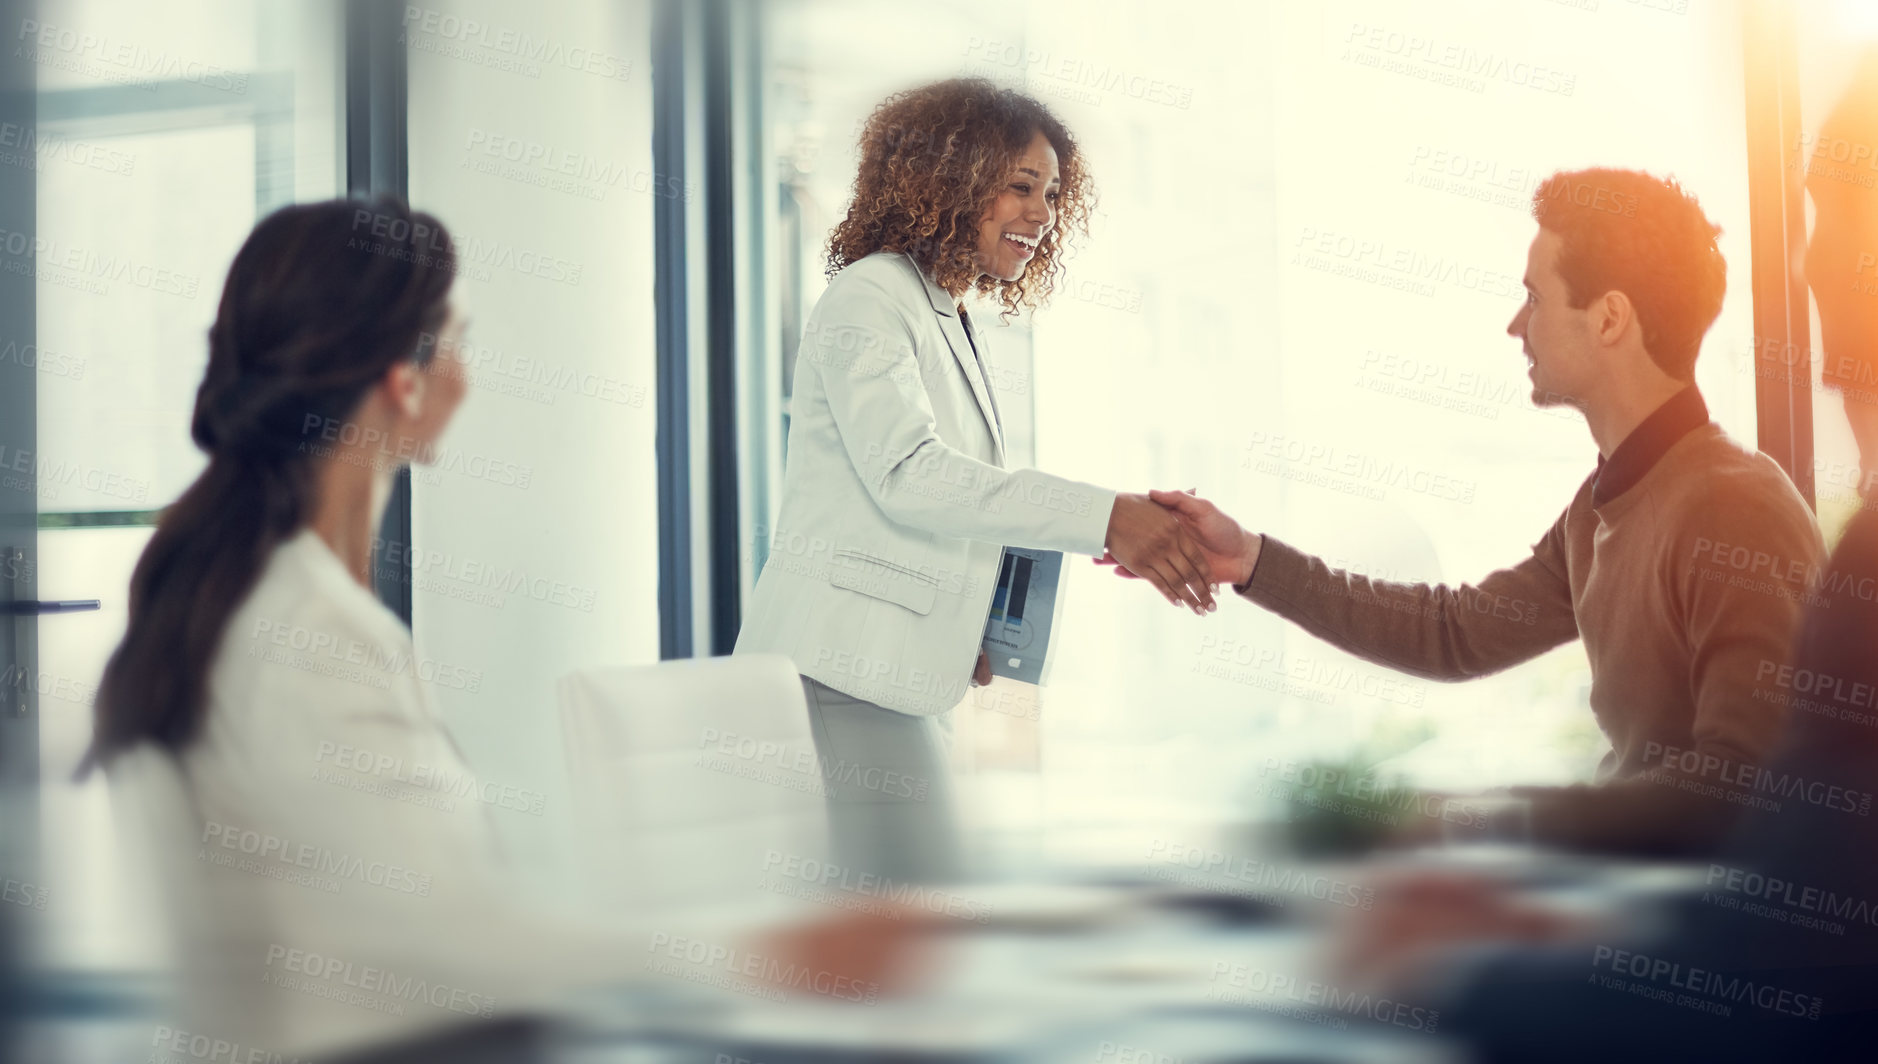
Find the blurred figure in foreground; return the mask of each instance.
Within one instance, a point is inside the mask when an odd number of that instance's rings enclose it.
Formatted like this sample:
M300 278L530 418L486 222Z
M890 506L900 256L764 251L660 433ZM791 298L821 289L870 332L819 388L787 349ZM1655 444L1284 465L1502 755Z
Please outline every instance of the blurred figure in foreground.
M546 1009L569 987L640 979L658 939L631 913L573 919L525 907L499 853L488 804L513 792L477 781L440 718L407 630L370 590L373 541L395 474L408 463L428 461L468 386L459 348L466 322L451 297L456 257L448 231L434 218L394 201L338 201L286 207L260 222L233 260L214 325L191 433L211 460L199 479L165 512L132 577L129 626L101 681L90 765L101 764L149 818L156 860L174 894L184 1019L170 1030L176 1045L236 1045L239 1059L318 1054L320 1059ZM863 981L879 970L864 926L851 922L789 942L794 958L826 946Z

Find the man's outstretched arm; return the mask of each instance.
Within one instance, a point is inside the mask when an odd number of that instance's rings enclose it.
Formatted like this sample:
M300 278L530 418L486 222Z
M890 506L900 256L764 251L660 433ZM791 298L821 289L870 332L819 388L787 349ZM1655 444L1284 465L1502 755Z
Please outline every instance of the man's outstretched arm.
M1270 536L1251 533L1209 501L1189 493L1155 491L1150 498L1176 512L1192 531L1207 557L1213 579L1232 584L1242 596L1299 625L1312 634L1366 660L1427 679L1453 681L1485 675L1529 659L1579 636L1565 566L1563 515L1536 546L1531 556L1474 584L1455 587L1382 581L1335 568Z

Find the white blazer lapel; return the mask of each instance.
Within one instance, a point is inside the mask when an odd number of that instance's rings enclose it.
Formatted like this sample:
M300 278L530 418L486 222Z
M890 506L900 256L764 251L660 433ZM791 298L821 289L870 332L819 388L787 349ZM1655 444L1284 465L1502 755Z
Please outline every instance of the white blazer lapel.
M1003 454L1002 427L1001 413L995 391L988 378L988 363L984 345L984 336L974 326L967 312L961 319L969 340L979 355L979 372L985 384L985 393L989 399L995 438L998 444L1000 456Z
M908 262L919 276L926 289L933 310L955 359L966 378L992 438L997 464L1002 465L1005 457L1004 444L994 403L989 392L989 386L980 373L971 342L967 336L958 314L954 299L934 282L909 257Z

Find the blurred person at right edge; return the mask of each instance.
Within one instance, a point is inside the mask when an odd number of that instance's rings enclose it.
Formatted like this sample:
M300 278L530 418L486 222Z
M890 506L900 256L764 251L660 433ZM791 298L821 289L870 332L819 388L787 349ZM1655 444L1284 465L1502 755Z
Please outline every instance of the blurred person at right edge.
M1603 930L1550 916L1475 882L1452 878L1398 884L1350 928L1342 944L1342 978L1439 1007L1443 1030L1472 1041L1485 1061L1870 1060L1878 1046L1878 819L1870 811L1878 784L1878 194L1863 171L1808 159L1806 186L1816 217L1804 268L1819 311L1823 384L1838 392L1860 455L1860 500L1808 602L1791 660L1761 667L1790 711L1788 728L1766 771L1782 796L1749 809L1723 852L1702 867L1702 885L1674 903L1665 922L1646 933ZM1878 142L1878 50L1873 50L1820 130L1819 146L1848 145L1870 156Z

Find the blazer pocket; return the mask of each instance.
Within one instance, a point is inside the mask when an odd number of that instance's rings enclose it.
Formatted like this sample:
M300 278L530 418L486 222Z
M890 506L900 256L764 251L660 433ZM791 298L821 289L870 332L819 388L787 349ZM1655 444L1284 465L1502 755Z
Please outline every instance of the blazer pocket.
M848 548L836 548L831 555L829 582L833 586L850 590L898 605L922 616L930 613L935 602L938 585L936 579L878 556Z

